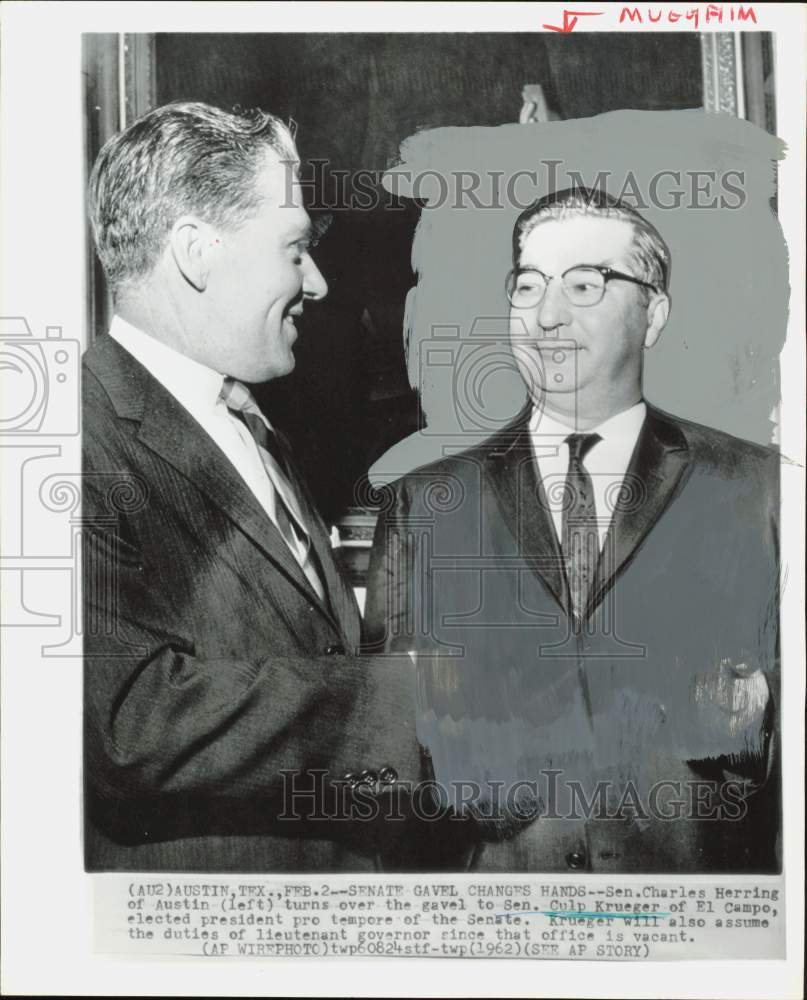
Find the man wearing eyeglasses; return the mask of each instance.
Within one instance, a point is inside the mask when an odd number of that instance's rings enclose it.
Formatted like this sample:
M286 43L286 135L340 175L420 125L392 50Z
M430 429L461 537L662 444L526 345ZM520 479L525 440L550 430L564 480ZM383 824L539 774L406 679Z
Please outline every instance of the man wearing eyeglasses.
M368 594L368 631L386 650L407 650L418 665L421 692L420 741L430 748L436 781L454 830L436 849L449 866L481 871L696 872L770 872L778 870L779 803L776 752L778 681L777 457L772 451L660 412L642 398L643 356L660 337L669 316L670 252L657 230L632 208L599 190L574 189L547 195L520 215L513 231L513 268L506 277L512 351L529 392L529 404L513 423L475 448L433 464L398 481L377 529Z

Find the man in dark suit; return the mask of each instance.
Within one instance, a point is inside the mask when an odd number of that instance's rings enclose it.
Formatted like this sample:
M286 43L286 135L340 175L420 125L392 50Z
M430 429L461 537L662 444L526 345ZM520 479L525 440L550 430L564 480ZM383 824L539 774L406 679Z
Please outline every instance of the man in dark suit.
M548 195L520 215L513 234L513 270L507 275L511 346L531 399L525 412L478 447L424 467L396 482L379 520L368 587L368 630L378 648L408 651L419 666L421 697L419 729L455 824L453 867L484 871L689 872L776 872L779 820L777 749L778 651L778 459L772 451L661 412L643 401L642 354L657 341L669 316L669 252L659 233L632 208L601 192L577 188Z
M150 112L108 143L98 157L90 183L91 218L97 249L114 294L115 315L110 332L86 351L83 368L86 862L88 870L309 871L374 870L401 829L399 789L420 776L410 660L360 658L360 619L353 595L332 558L329 536L296 472L287 446L259 411L244 383L264 382L292 371L296 320L305 305L326 295L326 284L311 256L312 226L300 199L293 138L282 122L265 113L230 114L202 104L172 104Z

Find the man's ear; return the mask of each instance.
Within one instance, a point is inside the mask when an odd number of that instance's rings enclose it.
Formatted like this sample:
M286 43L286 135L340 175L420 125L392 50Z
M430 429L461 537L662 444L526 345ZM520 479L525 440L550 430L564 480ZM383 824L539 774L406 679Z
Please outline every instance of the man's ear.
M170 245L173 261L184 278L198 291L204 291L207 285L211 264L211 251L217 249L219 242L217 235L210 226L193 216L183 216L173 224L170 236Z
M671 301L667 293L659 292L651 297L647 307L647 329L644 344L645 350L653 347L659 338L668 320L671 307Z

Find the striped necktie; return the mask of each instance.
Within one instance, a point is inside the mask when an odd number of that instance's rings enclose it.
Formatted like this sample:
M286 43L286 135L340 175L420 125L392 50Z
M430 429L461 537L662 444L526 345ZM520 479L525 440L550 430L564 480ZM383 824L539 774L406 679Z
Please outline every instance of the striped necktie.
M320 600L325 600L325 592L321 577L316 566L316 560L294 488L290 481L287 461L276 435L266 422L252 395L244 385L231 377L224 377L221 398L229 410L246 426L256 443L262 463L274 490L275 523L287 546L295 557Z

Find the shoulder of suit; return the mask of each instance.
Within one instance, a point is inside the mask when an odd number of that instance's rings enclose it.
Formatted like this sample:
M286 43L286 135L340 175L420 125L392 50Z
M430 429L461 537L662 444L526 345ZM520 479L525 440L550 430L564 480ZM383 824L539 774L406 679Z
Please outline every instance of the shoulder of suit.
M672 423L683 436L690 454L690 461L729 477L751 475L764 477L777 476L781 457L778 449L749 441L714 428L668 414L648 406L648 413L651 417Z
M151 393L167 392L148 370L109 334L99 336L85 352L82 358L82 398L85 417L103 413L103 419L109 419L112 413L126 420L142 420L146 409L146 397Z
M82 448L85 464L102 466L114 457L114 461L123 461L132 444L145 408L145 385L149 376L135 360L109 337L104 334L82 356L81 400L82 406Z
M81 397L82 405L82 424L84 437L92 433L101 425L115 418L115 408L110 389L107 384L107 379L103 371L99 372L93 362L95 350L94 345L82 357Z
M448 489L460 486L467 488L479 483L489 462L500 457L515 446L523 438L524 447L530 450L529 439L523 436L526 421L520 416L485 440L471 447L415 468L390 484L390 488L399 494L410 494L442 488Z

